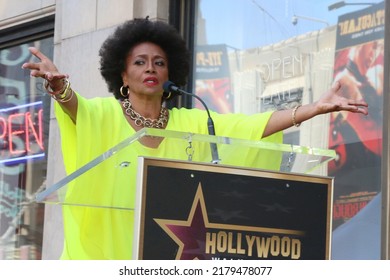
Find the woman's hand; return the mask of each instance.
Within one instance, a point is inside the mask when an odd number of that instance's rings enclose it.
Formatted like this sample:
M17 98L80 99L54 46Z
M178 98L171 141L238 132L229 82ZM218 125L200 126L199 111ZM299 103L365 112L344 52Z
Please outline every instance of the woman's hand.
M331 89L324 93L322 96L315 104L318 114L323 114L332 112L343 111L347 111L356 113L360 113L366 115L368 114L368 104L364 100L360 99L359 100L351 98L344 97L344 96L352 96L348 91L352 90L350 86L342 84L341 81L336 81L333 85ZM357 96L361 97L361 95L352 94L353 96Z
M34 77L40 77L44 79L49 83L50 87L54 92L58 91L62 89L64 85L64 79L69 77L68 75L59 73L58 69L52 61L38 50L38 49L34 47L30 47L29 50L31 54L38 58L41 62L28 62L23 64L22 67L23 69L27 69L31 70L30 75Z
M77 113L78 101L77 97L74 92L70 87L69 81L65 81L68 77L68 75L60 73L54 63L47 57L43 54L36 48L30 46L29 50L31 54L38 58L41 62L28 62L23 64L21 68L31 70L30 75L34 77L40 77L46 80L51 89L50 89L45 85L48 92L57 101L66 113L67 113L74 123L76 123L77 117Z

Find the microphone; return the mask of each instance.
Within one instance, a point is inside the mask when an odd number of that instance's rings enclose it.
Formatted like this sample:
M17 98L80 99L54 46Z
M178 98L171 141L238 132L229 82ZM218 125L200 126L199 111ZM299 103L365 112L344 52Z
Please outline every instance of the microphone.
M184 94L193 97L197 99L201 102L205 109L208 115L208 131L209 135L211 135L215 136L215 130L214 123L212 119L208 108L204 101L198 96L192 93L187 92L181 89L172 82L171 81L167 81L163 84L163 88L165 92L174 92L180 95ZM212 163L216 164L220 162L216 143L210 143L211 152L212 156Z

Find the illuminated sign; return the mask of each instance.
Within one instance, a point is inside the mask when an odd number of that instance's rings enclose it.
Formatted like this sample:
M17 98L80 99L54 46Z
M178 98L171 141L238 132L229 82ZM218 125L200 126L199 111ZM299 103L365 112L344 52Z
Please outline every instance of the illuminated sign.
M45 153L43 130L43 114L42 101L0 109L0 164L15 164L26 161L27 159L44 157Z

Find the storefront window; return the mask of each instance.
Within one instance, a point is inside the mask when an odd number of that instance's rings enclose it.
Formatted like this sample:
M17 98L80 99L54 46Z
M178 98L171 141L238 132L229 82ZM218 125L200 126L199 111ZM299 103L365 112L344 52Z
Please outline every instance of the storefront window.
M28 71L22 70L21 66L25 62L30 60L31 55L27 47L34 46L39 48L51 58L53 51L53 38L47 38L6 48L0 50L0 259L41 259L44 212L44 205L35 203L35 194L45 188L50 108L50 98L44 92L42 81L38 79L31 79Z
M272 110L281 110L316 101L324 91L328 90L335 79L354 84L354 90L347 93L353 98L364 98L369 104L369 117L343 113L319 116L305 123L298 128L294 127L285 131L284 143L336 150L337 158L328 165L317 169L315 174L334 177L334 196L332 220L333 232L332 259L380 259L380 207L383 106L383 78L384 14L385 1L347 1L277 0L271 1L197 0L193 91L208 103L210 109L223 113L236 112L250 114ZM195 107L201 108L201 104L195 103Z

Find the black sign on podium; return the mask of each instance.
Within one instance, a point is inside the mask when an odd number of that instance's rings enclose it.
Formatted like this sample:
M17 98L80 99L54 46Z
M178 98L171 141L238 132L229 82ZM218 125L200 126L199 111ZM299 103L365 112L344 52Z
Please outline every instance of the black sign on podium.
M218 259L277 259L298 260L329 259L330 225L332 193L332 178L247 169L215 165L141 158L139 163L142 167L140 189L138 213L139 221L137 255L137 259L174 259L185 260L200 259L205 260Z
M135 217L133 249L128 248L134 258L143 259L330 259L332 178L320 175L325 173L324 164L335 158L335 151L329 150L259 141L254 141L157 129L145 128L130 137L44 190L35 197L37 202L71 206L94 208L110 211L124 211ZM211 143L217 144L220 160L218 164L212 164ZM154 149L144 147L143 142L152 140L160 144ZM102 174L109 174L106 179Z

